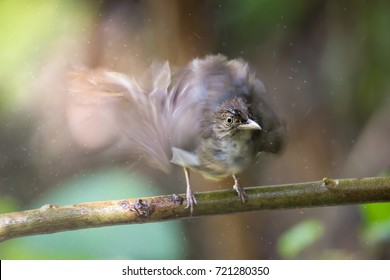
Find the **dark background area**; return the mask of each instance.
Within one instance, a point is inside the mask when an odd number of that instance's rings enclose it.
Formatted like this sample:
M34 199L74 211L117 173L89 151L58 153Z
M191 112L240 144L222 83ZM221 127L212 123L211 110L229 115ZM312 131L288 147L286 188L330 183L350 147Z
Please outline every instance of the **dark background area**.
M153 61L169 61L172 67L183 67L193 58L220 53L232 59L240 57L246 60L266 86L269 102L286 123L288 141L281 155L263 155L255 166L239 176L243 186L289 183L320 180L324 177L339 178L376 176L385 175L390 166L390 19L390 1L259 1L253 0L229 1L45 1L0 1L0 212L23 210L49 203L64 205L82 202L185 192L185 182L179 167L167 175L147 167L127 155L116 156L107 152L87 149L75 143L69 133L66 120L66 100L68 73L76 66L82 65L92 68L103 67L138 78ZM0 259L275 259L388 259L390 255L390 204L379 204L288 210L268 211L193 219L186 221L93 229L16 239L0 244ZM219 182L208 181L194 174L193 189L199 191L230 188L232 183L230 179ZM95 140L100 135L88 135Z

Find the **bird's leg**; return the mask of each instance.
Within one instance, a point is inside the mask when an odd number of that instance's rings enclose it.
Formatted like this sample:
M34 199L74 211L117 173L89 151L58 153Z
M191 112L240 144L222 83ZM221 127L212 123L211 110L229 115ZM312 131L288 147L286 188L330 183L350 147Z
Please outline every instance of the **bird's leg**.
M187 205L185 208L189 208L192 216L194 204L197 204L197 202L191 188L190 183L190 177L188 168L184 167L183 170L184 170L187 187L186 192Z
M244 204L245 202L245 200L247 196L246 195L245 191L240 185L238 182L238 180L236 176L234 175L236 174L232 174L232 178L233 177L235 183L233 187L235 189L237 193L239 198L241 199Z

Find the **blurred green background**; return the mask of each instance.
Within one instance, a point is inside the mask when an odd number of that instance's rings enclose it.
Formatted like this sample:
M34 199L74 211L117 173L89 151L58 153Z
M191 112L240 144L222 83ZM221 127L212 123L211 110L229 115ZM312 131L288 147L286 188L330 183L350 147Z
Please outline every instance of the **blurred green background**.
M248 61L266 86L270 103L285 121L288 129L288 144L280 156L264 155L257 165L240 176L243 185L275 184L319 180L324 177L361 177L386 175L390 166L390 40L390 1L271 1L267 0L223 1L123 1L43 1L13 1L1 0L0 8L0 213L33 208L49 203L65 205L89 201L106 200L184 192L184 178L179 169L167 175L135 163L139 161L126 155L86 149L76 144L69 133L66 120L66 91L69 71L75 66L104 67L138 77L153 61L169 61L171 65L182 66L192 59L213 53L221 53L231 58L241 57ZM206 217L184 221L92 229L15 239L0 243L0 259L390 259L390 203L379 204L270 211L224 216ZM208 181L194 174L194 190L199 191L231 187L229 180L217 183Z

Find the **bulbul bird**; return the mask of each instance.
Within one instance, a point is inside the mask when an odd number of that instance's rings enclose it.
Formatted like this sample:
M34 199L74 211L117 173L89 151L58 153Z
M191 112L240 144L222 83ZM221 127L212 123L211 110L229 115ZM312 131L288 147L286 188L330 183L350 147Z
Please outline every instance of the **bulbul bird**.
M130 154L138 154L152 166L167 172L173 163L182 167L185 175L187 208L193 213L194 206L197 202L190 184L189 170L199 172L207 178L221 179L231 175L234 180L234 188L243 203L246 199L246 195L236 176L255 162L261 152L278 152L282 146L285 130L280 120L264 100L265 89L262 83L249 68L248 64L241 59L229 60L221 55L211 55L201 59L194 59L186 67L172 72L169 63L153 64L140 79L136 80L123 74L106 70L81 70L74 73L70 89L70 107L68 113L71 132L78 137L77 131L88 131L88 120L95 118L101 119L101 126L110 126L109 133L113 143Z

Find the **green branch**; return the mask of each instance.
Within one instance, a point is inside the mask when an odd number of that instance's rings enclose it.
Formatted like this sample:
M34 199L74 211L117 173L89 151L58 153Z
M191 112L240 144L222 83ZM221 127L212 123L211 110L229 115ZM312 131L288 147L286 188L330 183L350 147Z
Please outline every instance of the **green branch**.
M234 213L270 209L287 209L296 208L354 204L378 202L390 202L390 177L350 179L335 180L326 178L321 181L295 184L256 187L246 188L247 202L244 204L238 199L234 190L213 191L195 194L198 204L195 206L193 216L190 215L190 211L185 208L186 203L183 196L175 195L170 195L133 199L85 203L68 206L45 205L38 209L2 214L0 216L0 242L13 238L41 234L47 234L64 231L124 224L157 222L209 215Z

